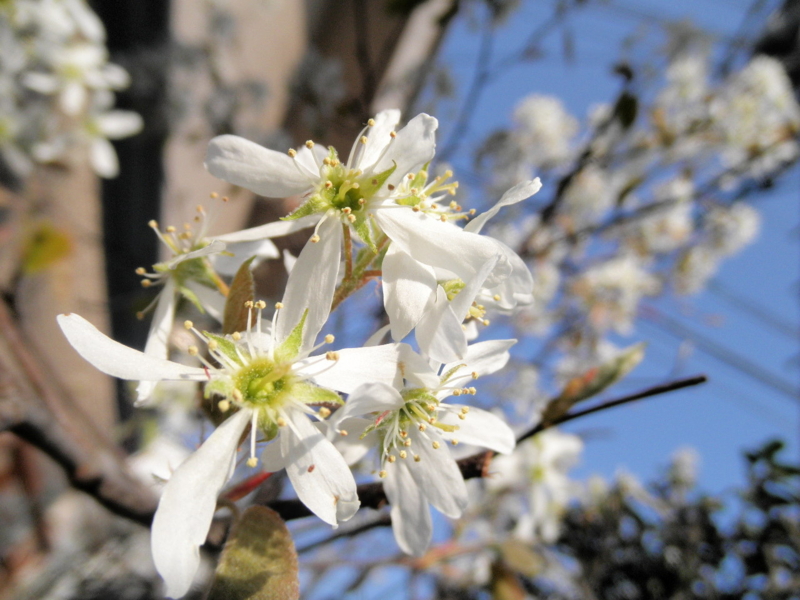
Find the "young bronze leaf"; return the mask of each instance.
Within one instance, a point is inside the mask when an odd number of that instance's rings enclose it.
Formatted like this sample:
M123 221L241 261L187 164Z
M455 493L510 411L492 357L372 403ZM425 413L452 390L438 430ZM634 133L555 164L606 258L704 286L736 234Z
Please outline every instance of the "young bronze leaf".
M551 423L568 412L571 407L577 403L590 398L600 393L624 377L642 361L645 344L639 343L622 350L618 355L605 364L590 369L581 375L568 381L557 398L550 402L543 412L541 421L546 424Z
M246 330L247 326L247 317L248 311L244 304L248 301L253 301L255 292L253 276L250 270L250 265L255 257L251 257L240 266L231 284L224 309L223 322L223 334L229 334Z
M298 561L292 538L283 521L277 513L263 506L251 506L242 515L234 527L222 553L214 578L208 600L297 600L299 596Z

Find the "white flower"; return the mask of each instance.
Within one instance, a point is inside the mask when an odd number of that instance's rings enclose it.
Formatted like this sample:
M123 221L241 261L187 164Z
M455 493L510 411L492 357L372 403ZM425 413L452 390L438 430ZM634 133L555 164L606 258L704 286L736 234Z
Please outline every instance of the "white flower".
M503 367L509 359L508 349L516 340L497 340L471 345L463 361L432 368L426 359L406 349L401 356L400 370L406 383L393 386L382 383L365 384L352 393L345 404L334 416L334 427L346 422L350 426L360 420L364 429L361 440L365 448L377 446L382 467L379 474L384 480L384 488L390 502L393 530L398 544L404 552L420 556L429 545L432 533L432 523L427 504L431 504L446 516L458 518L468 502L467 490L461 473L447 446L461 442L507 453L513 449L515 442L513 432L501 419L489 412L465 405L444 403L446 397L474 394L475 388L466 386L479 376L495 372ZM369 420L361 420L353 417L370 414Z
M376 252L389 240L391 249L383 266L383 275L389 286L400 277L417 283L424 296L412 293L403 297L405 321L394 332L395 340L405 336L420 319L431 293L435 293L437 283L432 269L445 269L467 282L488 262L500 254L496 268L488 277L489 285L497 285L512 271L505 254L496 242L457 227L452 221L464 218L456 202L440 205L441 195L454 192L455 184L446 183L449 173L429 183L426 166L434 157L437 120L421 113L395 134L400 112L387 109L372 119L356 141L346 163L342 163L334 149L323 151L310 140L298 153L293 150L288 155L266 149L239 137L228 135L215 138L209 144L206 166L212 175L266 196L279 197L300 194L308 198L288 219L304 220L303 226L317 225L312 243L330 237L330 252L321 257L333 272L340 263L343 227L352 227L357 237ZM387 310L397 312L392 300L386 298ZM253 236L258 228L240 234ZM305 260L301 253L296 268Z
M308 356L318 347L306 342L314 339L322 324L312 319L313 307L307 307L292 327L284 323L297 312L278 310L275 327L264 325L257 314L246 332L223 337L196 331L190 323L186 324L206 343L216 365L202 358L204 368L185 366L142 353L112 341L76 314L58 316L59 324L73 347L99 370L116 377L135 380L183 380L206 381L205 395L220 397L219 408L224 412L236 408L236 412L212 433L202 446L175 471L165 488L153 523L152 546L156 567L166 582L168 596L181 597L188 591L199 563L199 546L204 542L215 509L218 493L231 476L240 439L250 425L250 467L257 465L256 444L260 438L273 441L269 447L277 449L300 500L324 521L333 525L350 518L358 507L355 481L343 458L312 423L313 406L342 404L336 390L349 393L366 380L391 384L396 376L398 346L392 345L329 352L320 356ZM250 304L260 312L263 303ZM279 333L291 328L287 335ZM189 351L197 355L197 347Z
M517 143L529 162L539 166L547 166L563 162L571 156L571 142L578 129L578 121L565 110L559 98L534 94L523 99L514 109L514 118L520 127L515 133L517 137Z
M519 445L512 455L498 457L491 463L491 476L486 479L488 489L496 491L505 490L525 490L529 495L529 514L520 516L515 532L520 539L531 541L532 534L546 543L553 543L558 537L561 516L567 503L578 492L578 486L567 477L567 472L575 465L584 445L579 437L552 429L548 429Z

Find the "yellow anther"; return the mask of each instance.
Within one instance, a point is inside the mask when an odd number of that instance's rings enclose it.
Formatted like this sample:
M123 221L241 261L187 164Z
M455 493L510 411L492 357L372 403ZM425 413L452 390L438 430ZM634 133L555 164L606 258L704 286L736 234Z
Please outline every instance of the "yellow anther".
M237 388L234 388L232 394L234 401L238 402L242 402L243 400L243 395L241 391Z
M167 226L165 230L168 233L174 233L177 231L175 227L173 226Z
M449 204L450 209L453 210L457 210L458 206L456 202L455 201L451 201Z
M462 392L461 391L460 389L456 389L453 391L453 395L456 396L460 396Z
M494 300L499 302L501 300L501 296L499 294L495 294L493 297Z
M349 432L346 430L340 430L339 433L341 436L345 437L349 435Z
M418 426L419 431L423 432L426 430L427 426L425 423L420 423Z
M148 226L154 229L156 229L158 228L158 224L156 220L151 220L148 222Z
M254 306L254 302L250 300L246 300L244 304L245 308L251 308Z
M479 374L475 371L474 370L471 374L471 375L473 379L477 379L479 378Z
M477 393L477 389L474 387L470 387L469 389L469 393L473 395L476 395Z
M207 342L207 346L209 350L210 351L216 351L218 348L218 343L217 341L212 339Z
M260 300L255 303L255 308L262 310L266 308L266 302L262 300Z
M454 446L458 445L458 443L459 443L457 439L454 438L450 440L451 445Z
M395 131L391 131L389 135L390 135L391 138L396 138L397 134Z
M346 215L350 215L352 211L353 210L349 207L346 207L342 209L342 213Z
M427 403L426 408L428 412L433 412L436 408L436 406L432 404L428 404Z
M275 309L278 310L284 308L284 304L281 302L277 302L275 305Z
M330 416L331 412L329 408L322 406L318 411L318 415L322 417L322 418L326 418Z
M365 204L366 200L363 198L359 198L358 200L358 204L361 206L363 206Z
M211 199L217 199L219 196L220 195L216 192L211 192L209 196L210 196Z
M305 146L310 149L312 149L314 146L315 145L313 141L312 140L308 140L305 142Z
M333 183L329 180L325 182L324 186L326 189L330 189L333 187Z
M322 162L323 162L323 164L327 166L331 166L331 160L329 157L325 157Z
M230 198L226 196L223 196L222 199L222 201L226 203L230 201Z
M390 463L395 463L396 461L396 456L392 455L388 455L387 460Z
M187 352L192 356L196 356L199 352L197 346L192 345L187 348Z
M359 140L362 144L366 145L368 140L366 136L361 136L360 140Z
M276 420L276 424L280 427L285 427L287 424L286 420L282 417L280 417Z
M147 279L145 279L140 282L142 287L145 288L147 288L151 286L153 282Z
M414 174L410 173L409 172L406 176L407 179L411 181L412 180L415 178Z
M470 216L474 216L476 213L476 209L470 209L468 212L468 213Z
M461 413L466 414L470 411L470 407L466 406L462 406L464 407L461 407Z
M335 351L328 351L325 356L327 360L332 361L338 361L339 359L339 353Z
M297 151L293 149L289 149L287 153L291 158L295 158L297 155Z
M142 267L138 267L135 271L136 274L141 276L145 274L146 272L146 270Z
M370 118L367 122L367 124L370 128L371 127L375 126L375 122L374 119Z
M240 341L241 339L241 333L239 332L234 332L231 336L234 341Z
M465 420L466 416L465 414L459 414L457 415L460 420Z
M352 189L360 189L360 184L358 182L354 182L353 184L352 182Z
M399 452L399 456L402 460L403 459L407 458L407 452L404 450L403 450Z
M219 410L224 413L228 411L230 408L230 402L227 400L220 400L217 405Z
M315 234L310 238L310 242L313 243L318 243L320 240L320 236L316 234Z
M349 214L347 217L347 218L350 223L354 223L356 221L356 217L355 215Z
M414 457L413 457L415 462L419 462L421 461L421 457L418 455L414 455Z
M420 207L418 205L414 205L412 208L412 211L415 212L420 212Z
M490 320L486 319L485 318L482 322L482 323L484 326L488 326L490 324Z
M256 457L250 457L246 462L247 466L253 468L257 466L258 464L258 458Z
M441 214L440 217L440 221L445 222L447 221L447 218L445 214Z
M411 440L412 439L406 439L405 441L404 439L403 445L406 447L410 447L412 443Z
M144 318L145 314L144 312L140 311L139 310L136 314L136 317L138 320L142 320Z
M378 476L381 478L385 478L387 475L387 471L385 470L381 470L380 472L379 470Z
M331 334L328 334L324 337L325 343L330 344L334 342L335 340L335 336Z
M438 441L434 441L432 444L433 449L438 449L440 448L440 444Z
M405 438L408 436L408 432L404 430L400 430L399 433L399 434L401 438Z
M436 422L436 418L434 417L430 417L428 420L428 421L430 424L434 424Z

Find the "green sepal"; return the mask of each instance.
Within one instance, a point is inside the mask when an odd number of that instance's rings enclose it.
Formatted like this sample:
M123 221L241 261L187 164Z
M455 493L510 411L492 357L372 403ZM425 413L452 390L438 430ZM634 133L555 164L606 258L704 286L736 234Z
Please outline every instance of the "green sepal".
M298 559L291 535L281 517L275 512L263 506L252 506L245 510L236 522L226 543L216 569L208 600L297 600L300 595Z
M370 226L366 216L362 213L357 216L356 220L353 224L353 226L360 239L366 244L373 253L377 253L378 251L377 247L373 238Z
M258 429L264 436L263 442L267 442L276 438L280 429L276 422L269 418L265 411L260 411L258 422Z
M447 296L448 301L452 301L458 294L466 285L464 281L460 279L452 279L454 280L439 281L438 283L444 290Z
M249 309L244 305L249 301L254 301L255 287L253 276L250 268L255 256L242 263L231 283L223 312L223 333L230 334L247 330Z
M206 383L203 394L204 398L208 399L212 397L212 395L217 395L225 399L232 397L235 386L232 380L226 377L216 378Z
M286 216L280 219L286 221L296 220L303 217L315 214L323 213L327 210L328 206L320 195L315 193L311 196L293 212Z
M183 285L179 285L178 290L183 297L194 305L201 313L205 314L205 310L201 302L195 293L189 288Z
M235 343L225 337L213 334L206 331L203 331L204 336L211 340L214 340L217 344L218 350L237 364L244 366L237 352Z
M386 181L393 173L397 168L397 164L393 162L393 166L386 170L376 175L373 175L367 178L363 178L359 179L359 184L362 197L366 198L370 198L384 185Z
M440 384L445 384L455 373L461 369L466 367L466 363L462 363L452 368L442 375L440 380Z
M275 349L275 360L277 363L293 361L297 356L302 346L304 329L308 313L308 309L306 309L303 314L299 322L283 342Z
M413 207L421 203L421 198L415 195L409 195L409 196L402 198L396 200L397 204L405 206L409 206Z
M308 405L335 407L344 405L343 399L335 392L327 388L320 387L307 382L297 382L292 387L292 398Z

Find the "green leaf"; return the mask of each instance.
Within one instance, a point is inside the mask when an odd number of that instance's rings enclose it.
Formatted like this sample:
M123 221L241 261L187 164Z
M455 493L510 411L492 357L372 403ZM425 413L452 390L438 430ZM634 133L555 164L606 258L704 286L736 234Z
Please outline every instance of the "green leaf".
M223 322L223 334L230 334L247 330L248 322L248 310L245 306L246 302L254 300L255 289L254 282L250 266L255 257L251 257L241 265L231 283L224 309Z
M207 600L294 600L299 598L298 560L292 538L285 524L276 512L263 506L251 506L240 517L224 547Z
M583 374L568 381L559 396L548 404L542 415L542 423L546 424L551 423L567 413L570 408L577 403L597 395L624 377L640 363L644 356L645 343L639 343L625 349L607 363L590 369Z
M298 354L302 345L303 337L303 332L309 309L305 309L302 317L290 334L279 347L275 350L275 358L276 362L284 362L293 360Z
M22 260L21 264L22 272L27 275L38 273L47 269L53 264L71 254L73 247L73 241L68 233L58 229L48 222L41 222L32 230L25 240L22 253Z
M314 194L305 202L289 215L281 218L281 220L287 221L296 220L303 217L323 212L326 210L326 205L322 198L318 194Z

